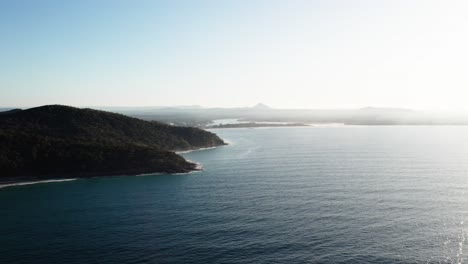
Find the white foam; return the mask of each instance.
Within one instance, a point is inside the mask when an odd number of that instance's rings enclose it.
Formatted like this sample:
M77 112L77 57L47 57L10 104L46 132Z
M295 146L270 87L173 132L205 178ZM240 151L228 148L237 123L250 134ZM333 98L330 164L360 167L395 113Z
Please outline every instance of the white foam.
M195 164L196 166L194 171L187 172L189 173L203 171L203 165L201 163L190 160L187 159L187 161Z
M125 176L133 176L135 177L148 176L163 175L164 173L159 172L155 172L153 173L145 173L134 175L122 175ZM114 176L109 176L112 177Z
M192 161L187 159L187 161L195 164L195 170L187 172L173 173L164 173L162 172L148 173L138 174L134 176L136 177L149 176L163 175L167 174L176 175L190 174L193 173L202 172L203 170L203 165L200 163ZM108 176L111 177L115 177L113 176ZM127 176L126 174L125 176Z
M203 172L203 170L193 170L193 171L178 173L173 173L173 175L183 175L197 173Z
M4 184L0 184L0 188L2 188L16 186L30 185L35 184L48 183L63 182L77 180L76 178L71 178L73 179L63 179L49 180L35 181L23 182Z
M214 147L199 148L190 150L182 151L178 151L174 153L180 154L183 154L192 152L199 151L207 150L217 148L216 146Z
M223 139L226 144L230 146L234 145L234 143L233 142L229 140Z

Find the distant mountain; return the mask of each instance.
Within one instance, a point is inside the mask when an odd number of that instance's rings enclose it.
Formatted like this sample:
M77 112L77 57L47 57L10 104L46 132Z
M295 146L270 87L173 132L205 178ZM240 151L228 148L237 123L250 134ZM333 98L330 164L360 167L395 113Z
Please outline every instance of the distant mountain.
M370 107L366 107L358 109L358 110L362 111L377 112L410 112L414 111L412 109L402 108L383 107L374 107L368 106Z
M257 104L251 108L258 109L273 109L267 105L266 105L262 103L259 103Z
M145 121L119 114L89 109L82 109L57 105L51 105L23 110L5 112L0 115L0 179L23 176L38 178L63 177L84 177L102 175L118 175L125 174L129 175L145 173L162 172L172 173L179 172L187 172L195 169L196 165L187 161L172 151L188 150L225 144L219 137L210 132L195 128L170 126L162 123Z

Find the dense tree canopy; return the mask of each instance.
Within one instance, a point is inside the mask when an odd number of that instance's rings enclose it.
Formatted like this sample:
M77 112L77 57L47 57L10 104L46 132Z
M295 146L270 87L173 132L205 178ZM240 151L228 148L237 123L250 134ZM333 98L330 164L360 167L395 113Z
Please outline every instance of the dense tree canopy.
M89 109L82 109L57 105L51 105L23 110L16 110L0 113L0 177L7 178L22 176L50 177L87 176L101 175L134 174L156 172L185 172L195 169L195 164L188 162L172 151L195 149L202 147L218 146L225 143L213 133L196 128L171 126L156 122L149 122L119 114Z

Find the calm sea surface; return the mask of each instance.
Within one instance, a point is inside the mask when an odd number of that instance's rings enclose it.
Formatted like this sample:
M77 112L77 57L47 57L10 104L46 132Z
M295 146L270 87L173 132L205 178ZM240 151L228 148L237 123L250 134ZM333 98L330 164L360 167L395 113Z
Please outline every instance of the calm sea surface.
M109 177L11 187L0 189L0 263L70 264L75 263L328 263L463 263L468 246L465 242L468 233L468 127L364 127L329 127L214 130L223 138L230 142L229 146L183 154L186 158L203 164L206 171L183 175L162 175L131 177Z

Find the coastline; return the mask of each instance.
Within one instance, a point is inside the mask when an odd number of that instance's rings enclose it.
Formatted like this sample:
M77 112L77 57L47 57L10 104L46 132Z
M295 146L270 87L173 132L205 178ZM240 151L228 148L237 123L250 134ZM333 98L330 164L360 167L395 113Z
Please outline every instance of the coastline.
M8 183L0 183L0 189L8 187L18 186L31 185L36 184L47 183L64 182L77 180L79 178L71 178L67 179L50 179L46 180L28 181L23 181Z
M175 151L176 154L182 154L198 151L200 151L214 149L220 146L214 146L212 147L206 147L194 149L188 150L179 151ZM221 146L223 146L222 144Z
M195 165L193 169L188 170L179 172L140 172L114 173L99 174L77 175L70 174L70 175L62 177L54 177L52 176L41 179L34 177L20 177L16 178L12 177L4 180L0 179L0 189L17 186L29 185L45 183L52 183L61 182L72 181L80 179L87 179L101 177L112 177L131 176L135 177L144 176L150 176L166 174L179 175L188 174L203 171L203 164L189 160L184 157L186 161ZM207 150L216 148L220 146L224 146L228 144L223 145L208 147L199 148L183 151L174 151L174 153L179 154L188 153L190 152Z
M301 123L287 123L283 124L269 123L262 123L250 122L248 123L228 124L219 125L211 126L204 128L208 130L213 129L223 129L242 128L246 128L250 129L257 128L273 128L294 127L307 127L312 125Z

